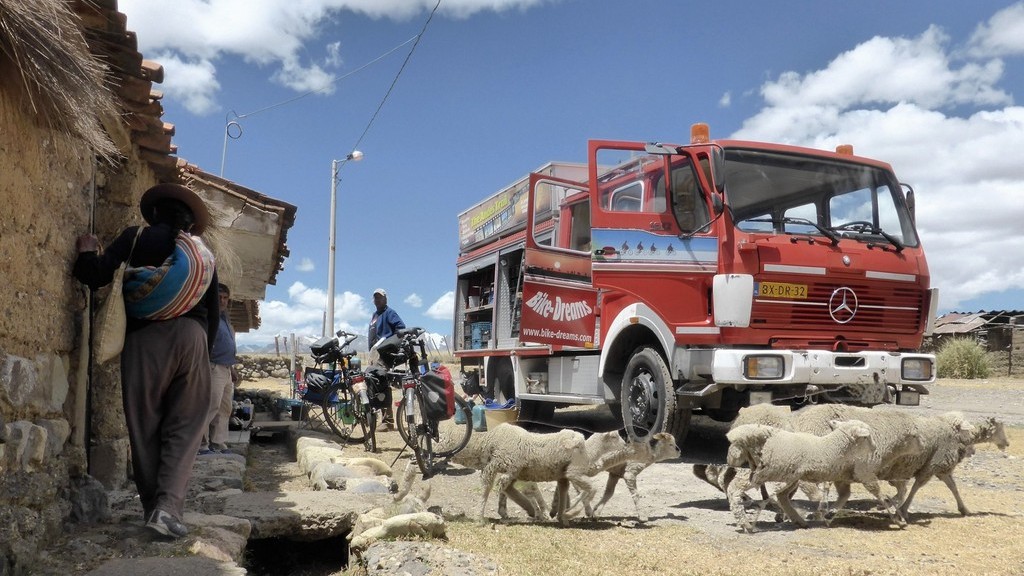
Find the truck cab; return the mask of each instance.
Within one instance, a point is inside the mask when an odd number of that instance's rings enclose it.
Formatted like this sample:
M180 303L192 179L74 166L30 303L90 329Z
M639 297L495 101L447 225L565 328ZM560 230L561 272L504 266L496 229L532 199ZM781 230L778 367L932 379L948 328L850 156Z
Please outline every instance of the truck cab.
M527 179L522 230L484 244L475 259L467 252L460 261L460 287L465 267L488 252L496 255L492 303L499 338L458 354L465 365L500 374L491 380L518 400L522 415L542 420L558 405L607 402L616 405L628 433L639 438L665 429L683 438L692 413L730 421L741 407L762 401L796 406L810 402L841 402L869 406L888 402L914 404L934 379L934 356L915 352L932 321L937 300L913 218L913 191L898 182L889 164L853 155L847 146L833 152L767 143L709 139L699 124L687 145L594 140L589 143L586 179L537 172ZM514 320L515 332L502 330L499 312ZM501 267L517 263L519 274L502 278ZM456 303L456 325L467 317Z

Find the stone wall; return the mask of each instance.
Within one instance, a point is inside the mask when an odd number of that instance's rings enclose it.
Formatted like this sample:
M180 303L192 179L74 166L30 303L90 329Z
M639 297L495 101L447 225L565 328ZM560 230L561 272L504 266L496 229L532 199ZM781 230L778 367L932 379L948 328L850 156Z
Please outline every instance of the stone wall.
M238 355L240 362L237 368L242 380L255 381L268 378L291 379L290 359L285 356L253 355ZM301 366L300 362L296 362L296 367Z
M116 365L88 370L87 346L82 346L90 293L71 277L76 237L90 230L90 208L95 199L97 236L107 244L124 225L139 220L137 205L138 193L156 181L148 167L129 156L116 166L96 163L88 147L37 123L18 81L0 85L0 197L5 202L0 220L0 274L5 286L0 292L0 574L19 574L29 570L36 551L58 534L69 515L74 487L91 471L110 488L126 483L128 447L121 410L119 374ZM85 447L91 443L95 447L87 460Z

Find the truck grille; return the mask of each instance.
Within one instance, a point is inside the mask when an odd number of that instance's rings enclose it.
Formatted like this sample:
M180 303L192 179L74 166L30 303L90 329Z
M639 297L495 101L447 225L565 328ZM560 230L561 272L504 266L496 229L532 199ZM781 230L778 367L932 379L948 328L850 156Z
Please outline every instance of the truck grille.
M755 295L752 311L751 326L757 328L800 329L816 329L832 332L837 330L848 331L884 331L888 333L913 334L920 325L925 292L917 285L883 283L868 285L863 283L808 283L807 299L767 298ZM830 301L836 289L849 288L856 294L857 307L852 319L845 323L839 323L830 316ZM838 297L832 304L839 304ZM803 284L807 278L801 278Z

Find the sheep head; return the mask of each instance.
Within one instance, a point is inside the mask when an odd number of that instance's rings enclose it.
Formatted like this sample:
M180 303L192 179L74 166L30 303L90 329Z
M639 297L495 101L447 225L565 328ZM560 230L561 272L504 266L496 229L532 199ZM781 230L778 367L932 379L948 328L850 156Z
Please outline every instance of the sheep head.
M660 432L653 435L649 441L649 445L652 456L655 462L678 458L681 452L673 435L664 432Z
M858 420L832 420L828 423L833 430L832 434L839 433L847 435L852 441L850 451L854 454L869 454L875 451L875 445L871 436L871 429L865 422Z
M744 424L728 432L726 436L730 443L729 451L727 456L728 464L732 466L742 466L747 463L752 469L761 463L761 452L765 443L778 429L760 424Z
M981 442L990 441L1001 451L1005 453L1009 445L1009 441L1006 435L1003 423L993 417L988 417L976 426L977 430L977 442Z

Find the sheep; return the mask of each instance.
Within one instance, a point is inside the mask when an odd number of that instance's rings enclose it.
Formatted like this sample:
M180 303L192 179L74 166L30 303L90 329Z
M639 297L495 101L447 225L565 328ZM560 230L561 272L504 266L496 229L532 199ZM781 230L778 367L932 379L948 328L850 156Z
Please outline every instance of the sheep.
M826 436L817 436L809 433L788 431L757 424L741 425L727 434L727 438L745 454L757 459L751 461L750 487L758 487L767 482L781 482L783 487L774 492L780 506L791 520L802 528L808 524L793 508L787 493L801 480L816 482L835 482L851 476L868 486L874 479L869 476L860 476L862 469L858 464L869 459L875 450L871 429L863 421L832 421L834 429ZM751 531L742 508L734 501L729 504L744 530ZM874 481L876 489L873 493L879 501L883 502Z
M742 408L730 426L730 430L742 425L750 423L760 424L791 431L795 430L792 420L792 409L788 406L775 405L768 403L761 403ZM823 503L824 496L816 484L801 482L797 486L812 502ZM741 466L745 464L745 459L739 454L729 454L729 459ZM767 488L761 487L762 500L768 500ZM728 482L726 485L721 487L722 492L727 492ZM734 450L730 445L730 450Z
M1009 444L1002 423L992 417L972 423L966 421L960 413L951 412L924 421L932 424L931 433L926 443L926 449L917 455L902 458L880 473L880 477L886 479L897 488L897 502L901 502L900 511L905 516L909 516L909 507L917 491L934 476L943 481L955 498L958 512L966 516L969 512L960 495L952 475L953 471L964 457L973 453L973 445L990 441L1003 452ZM906 480L899 480L900 477L914 478L914 483L908 494L906 490Z
M872 440L876 447L870 457L857 464L857 469L853 475L835 482L837 493L833 514L843 508L851 495L850 489L852 481L861 482L890 514L896 524L903 528L907 523L897 508L892 507L880 497L879 471L891 465L896 459L921 452L924 448L919 417L905 411L883 408L867 408L836 404L813 406L794 412L792 418L794 429L818 435L827 433L836 419L855 419L866 423L872 429Z
M648 518L642 511L640 505L640 497L637 487L636 477L648 467L657 462L674 459L680 457L680 450L674 438L670 433L655 433L648 442L626 442L622 452L629 460L608 465L619 457L609 456L605 458L601 465L609 474L601 500L592 508L595 516L611 498L620 479L624 480L635 505L638 519L641 523L646 522Z
M745 505L752 504L752 499L745 493L750 487L750 470L746 468L716 464L694 464L692 468L693 475L724 493L729 502L741 502ZM799 482L800 489L804 491L812 501L819 503L819 509L825 500L824 495L820 492L815 484L807 482ZM761 486L762 508L770 503L778 507L778 501L769 494L767 484ZM776 515L776 522L782 522L784 518L780 510Z
M577 431L564 430L551 434L540 434L527 431L519 427L506 423L489 430L477 447L461 459L456 455L454 462L480 468L483 493L478 521L483 522L486 504L492 486L497 486L498 494L505 493L534 517L538 514L533 508L533 504L512 485L515 480L540 482L555 481L562 496L557 509L558 520L563 525L567 525L567 492L570 481L586 493L585 501L592 499L593 490L583 478L594 464L588 457L583 435ZM600 435L608 441L612 438L606 435Z
M856 419L867 423L872 431L872 438L876 448L871 457L859 463L856 477L865 479L864 486L878 499L881 492L877 482L879 470L889 465L894 459L919 452L923 449L921 435L917 428L917 417L908 412L883 408L867 408L836 404L822 404L804 408L789 415L788 426L793 430L823 436L831 431L830 422L834 420ZM836 482L837 499L834 505L835 510L842 510L850 496L850 478ZM899 515L899 510L884 503L884 507L899 526L905 526L905 519ZM771 417L778 419L778 412L771 412Z
M583 443L588 463L582 474L569 478L570 482L581 494L568 510L569 518L578 515L581 506L589 519L595 517L597 509L590 506L595 492L586 478L607 470L609 474L604 495L596 508L602 507L613 495L615 486L620 478L625 478L637 508L640 521L647 521L639 507L639 496L636 486L636 475L652 463L678 457L680 452L673 435L665 433L654 434L648 441L631 441L622 430L590 435ZM518 482L514 485L523 490L507 490L499 493L498 512L502 518L506 517L506 496L511 498L532 516L531 509L538 510L543 509L543 496L535 484ZM555 517L567 507L567 499L557 487L551 503L550 516ZM532 505L527 507L518 499L520 495ZM482 468L482 463L478 459L474 464Z

